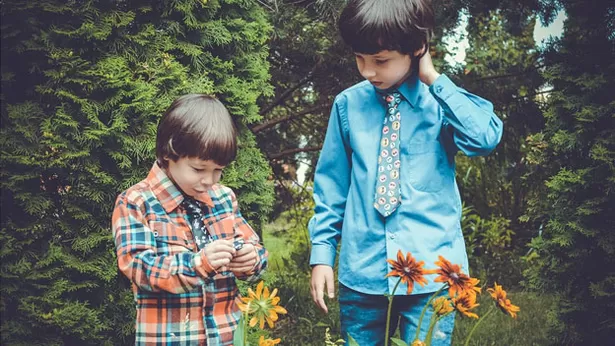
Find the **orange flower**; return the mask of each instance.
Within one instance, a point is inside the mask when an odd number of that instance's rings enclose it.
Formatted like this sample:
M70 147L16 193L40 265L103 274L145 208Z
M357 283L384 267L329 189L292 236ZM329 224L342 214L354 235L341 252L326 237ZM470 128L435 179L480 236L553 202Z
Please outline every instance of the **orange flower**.
M239 309L245 312L249 315L254 315L249 322L249 326L254 327L258 321L260 329L264 329L264 324L266 321L270 328L273 328L274 322L278 320L278 314L285 314L287 313L286 309L278 305L280 298L276 296L277 292L277 288L270 293L268 288L264 287L264 283L262 280L257 286L256 293L250 288L248 288L248 297L241 297L242 303L238 303Z
M468 317L474 318L478 318L477 314L471 312L469 311L473 309L480 305L476 303L476 294L465 294L452 298L453 306L454 304L455 309L464 315Z
M281 339L280 338L274 339L265 339L263 335L261 335L259 339L259 341L258 346L272 346L280 343Z
M445 297L439 297L434 300L432 304L434 311L438 316L442 316L447 314L453 311L454 309L452 305L451 304L451 300Z
M427 272L421 267L424 265L424 261L417 262L408 251L406 259L404 257L402 251L398 249L397 261L390 259L386 260L392 267L392 271L388 273L385 277L394 277L392 276L400 277L402 282L408 284L407 294L411 293L415 282L423 286L427 283L427 279L423 277Z
M516 313L520 311L520 307L513 305L509 299L507 299L507 294L505 290L503 290L501 285L494 283L494 288L488 288L487 290L491 296L496 302L499 308L505 313L510 314L512 318L516 318Z
M450 297L454 297L457 293L460 295L467 294L471 294L475 295L481 292L481 288L476 286L479 282L477 278L472 278L461 272L460 265L453 264L440 255L438 261L434 263L441 268L428 271L427 274L440 274L433 282L443 282L448 284Z

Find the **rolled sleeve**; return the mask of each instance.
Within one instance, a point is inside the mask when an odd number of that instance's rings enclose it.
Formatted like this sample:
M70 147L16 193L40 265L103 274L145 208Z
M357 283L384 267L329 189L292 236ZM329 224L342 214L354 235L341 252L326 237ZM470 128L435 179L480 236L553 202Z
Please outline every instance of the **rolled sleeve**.
M455 143L460 150L469 156L488 155L497 145L501 139L503 131L503 123L494 112L492 103L457 87L447 76L441 75L429 88L431 93L439 103L444 120L445 130L451 132Z

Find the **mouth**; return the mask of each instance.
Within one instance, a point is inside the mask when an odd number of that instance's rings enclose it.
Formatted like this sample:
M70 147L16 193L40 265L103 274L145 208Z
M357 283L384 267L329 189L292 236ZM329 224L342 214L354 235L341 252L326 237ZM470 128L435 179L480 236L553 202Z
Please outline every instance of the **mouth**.
M377 87L382 85L383 83L384 82L370 81L371 84Z

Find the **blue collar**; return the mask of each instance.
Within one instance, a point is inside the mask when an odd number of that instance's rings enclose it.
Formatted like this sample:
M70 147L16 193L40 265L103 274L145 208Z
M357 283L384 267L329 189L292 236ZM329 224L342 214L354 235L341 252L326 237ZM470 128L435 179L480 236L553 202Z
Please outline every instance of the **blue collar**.
M396 90L402 95L404 99L408 101L414 109L418 103L421 85L418 77L418 73L412 73L400 86L396 88L392 88L384 90L380 90L376 89L378 93L382 94L386 94Z

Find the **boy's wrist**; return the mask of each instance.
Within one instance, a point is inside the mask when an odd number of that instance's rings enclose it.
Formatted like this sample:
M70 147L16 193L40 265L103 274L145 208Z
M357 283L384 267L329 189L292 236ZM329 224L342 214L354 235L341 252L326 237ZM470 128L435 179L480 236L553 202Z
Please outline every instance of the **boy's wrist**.
M434 70L426 74L425 79L423 82L428 86L431 86L441 74Z

